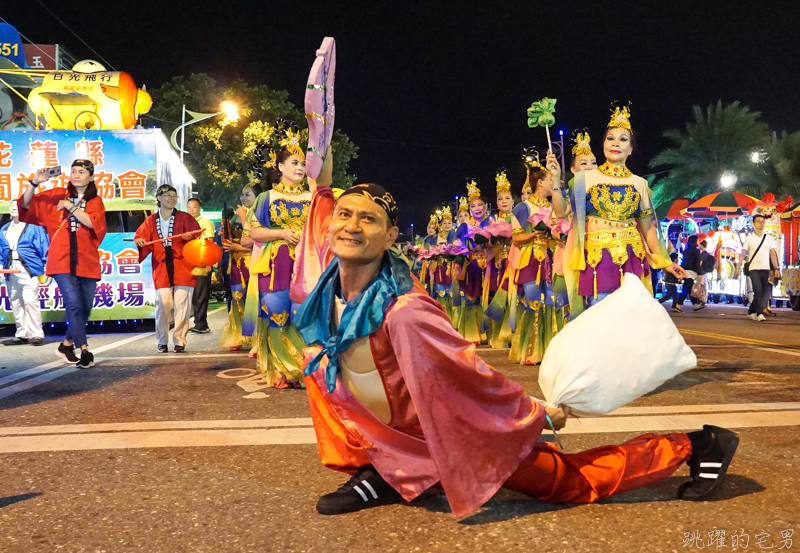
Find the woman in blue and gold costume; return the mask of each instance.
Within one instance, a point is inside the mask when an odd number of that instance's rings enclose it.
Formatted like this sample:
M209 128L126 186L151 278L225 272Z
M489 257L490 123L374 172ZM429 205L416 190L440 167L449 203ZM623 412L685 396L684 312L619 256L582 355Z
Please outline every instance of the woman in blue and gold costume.
M509 254L512 244L511 236L507 238L501 237L496 237L496 243L485 247L490 253L485 277L483 299L482 305L489 321L489 326L487 330L487 342L493 349L501 349L509 347L511 341L512 329L509 325L509 316L511 312L511 301L516 302L516 294L512 294L509 300L509 289L510 279L508 274ZM520 226L513 215L514 201L511 191L511 184L504 169L495 174L498 213L491 217L491 221L508 223L512 229Z
M452 300L451 321L454 329L458 330L460 322L463 305L463 300L458 277L460 269L454 260L451 267L451 292ZM459 204L458 203L457 223L453 232L453 238L450 242L451 244L462 243L456 239L456 231L463 223L468 223L471 216L469 210L469 205L466 196L462 196L458 198Z
M446 259L444 255L440 255L433 263L432 271L433 273L433 296L436 300L443 308L448 316L452 319L453 305L452 294L452 270L453 262ZM444 246L452 244L455 239L455 231L453 228L453 217L449 206L446 206L436 211L439 229L436 246Z
M531 186L532 192L528 199L515 209L515 220L519 226L513 233L514 244L521 249L512 280L522 305L508 358L528 366L540 363L551 340L563 327L568 317L568 299L563 282L558 286L556 280L555 255L564 225L559 225L548 199L554 187L554 176L539 164L538 153L527 153L525 157L528 173L527 183ZM541 228L535 228L529 219L534 213L543 218Z
M649 188L645 179L632 174L625 164L633 149L633 132L627 107L616 107L603 138L603 146L606 162L597 168L577 173L574 178L568 205L559 186L554 186L553 201L557 216L565 217L571 209L573 215L572 228L567 242L564 269L570 297L571 316L575 317L585 308L601 300L619 287L625 273L634 273L646 286L651 287L649 275L651 268L665 270L682 279L683 270L670 260L654 212ZM549 155L547 164L552 172L558 173L558 164L555 156Z
M227 266L223 268L229 277L231 296L231 303L228 315L228 319L222 331L219 347L227 347L234 351L239 350L243 346L250 346L252 337L243 335L242 328L242 320L244 316L245 301L249 279L249 268L253 246L252 239L243 236L243 221L248 220L251 226L254 215L252 209L260 192L260 184L256 182L251 182L244 187L240 196L240 205L228 223L228 238L223 237L223 248L228 254L228 261ZM251 350L251 356L257 352L257 342Z
M425 288L432 297L436 297L433 289L434 283L434 269L436 265L435 261L429 257L421 259L421 264L418 277ZM437 214L432 213L427 228L427 235L422 241L422 246L425 250L429 250L438 244L439 240L439 220Z
M467 199L469 203L470 216L468 222L462 223L456 231L456 238L455 243L466 247L469 251L464 262L459 271L458 283L462 301L457 330L466 340L479 344L485 337L485 318L482 306L483 284L487 261L486 251L480 246L468 235L470 230L484 227L488 225L490 221L487 215L487 203L480 190L475 180L470 180L467 186Z
M252 209L255 217L251 224L247 221L243 221L243 236L251 236L254 246L250 268L251 278L247 297L243 327L245 335L257 336L259 341L258 366L266 384L277 388L302 387L302 349L306 346L291 321L298 306L290 302L289 291L295 257L295 248L307 219L310 206L311 194L305 181L305 156L300 134L288 127L285 131L267 179L273 187L259 195Z

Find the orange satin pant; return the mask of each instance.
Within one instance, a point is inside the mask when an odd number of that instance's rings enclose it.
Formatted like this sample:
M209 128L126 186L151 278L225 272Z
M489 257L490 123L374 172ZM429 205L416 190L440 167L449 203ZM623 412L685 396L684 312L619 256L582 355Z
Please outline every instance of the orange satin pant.
M548 443L538 444L505 483L504 487L544 501L557 502L590 503L661 480L673 474L691 455L691 444L686 434L675 433L665 435L647 434L618 445L603 446L575 454L564 454ZM329 468L349 473L371 463L357 440L349 434L341 422L331 410L318 387L306 379L310 407L322 463Z

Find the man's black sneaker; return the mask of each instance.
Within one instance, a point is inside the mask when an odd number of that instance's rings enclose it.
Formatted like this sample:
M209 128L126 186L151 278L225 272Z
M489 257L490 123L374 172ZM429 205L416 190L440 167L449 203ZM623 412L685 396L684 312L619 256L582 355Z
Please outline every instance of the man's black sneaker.
M703 501L709 498L723 479L738 446L739 440L737 435L733 432L716 426L704 425L703 430L709 445L701 451L693 451L691 456L687 463L690 468L690 475L693 481L682 484L678 490L678 499L693 501Z
M175 353L184 353L185 351L185 346L177 345L175 345L174 350Z
M62 342L57 349L57 355L69 363L75 363L79 362L79 358L75 355L74 350L74 346L65 346Z
M189 332L201 334L210 333L210 328L202 328L192 327L187 331Z
M34 346L41 346L45 343L44 342L43 338L37 338L39 337L30 339L30 344Z
M80 360L76 364L77 369L85 369L89 368L94 365L94 358L92 353L87 350L81 350L81 355Z
M316 506L318 513L325 515L331 515L348 513L379 506L404 502L402 498L378 473L373 466L369 465L359 469L351 479L336 491L325 495L320 498Z
M4 345L10 346L27 344L28 340L24 338L20 337L16 337L11 340L4 342Z
M161 353L168 353L168 345L164 344L158 344L158 352Z

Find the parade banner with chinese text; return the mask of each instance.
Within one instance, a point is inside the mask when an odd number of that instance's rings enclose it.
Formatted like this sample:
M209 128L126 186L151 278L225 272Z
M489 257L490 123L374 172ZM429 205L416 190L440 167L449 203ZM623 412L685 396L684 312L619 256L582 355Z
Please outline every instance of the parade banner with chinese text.
M0 202L18 198L27 187L37 168L57 166L62 166L62 175L49 180L38 187L37 191L68 187L70 167L74 159L89 159L95 166L95 184L108 209L113 209L113 200L142 200L152 197L157 185L157 154L156 137L164 137L149 130L126 131L16 131L0 132Z
M140 264L138 260L138 250L132 241L125 241L124 238L133 238L134 233L113 233L107 235L99 248L102 279L97 284L90 320L151 319L155 317L155 289L153 285L150 256ZM47 286L39 285L39 300L44 322L60 322L65 321L63 298L54 280ZM0 279L0 324L11 324L14 320L11 308L9 287L4 279Z

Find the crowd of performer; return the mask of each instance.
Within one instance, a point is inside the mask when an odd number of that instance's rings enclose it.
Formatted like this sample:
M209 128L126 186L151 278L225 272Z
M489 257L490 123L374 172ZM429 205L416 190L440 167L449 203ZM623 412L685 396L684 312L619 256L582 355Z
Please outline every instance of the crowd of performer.
M488 197L472 179L454 217L448 205L431 217L426 238L406 248L406 257L396 248L398 208L392 195L378 184L359 184L341 192L332 189L332 152L317 179L306 178L306 156L301 135L287 125L260 176L243 188L234 215L225 214L218 236L201 214L201 201L193 200L188 213L177 209L178 191L167 183L156 190L157 210L137 229L135 239L140 261L151 255L156 297L157 351L168 352L170 322L174 320L173 351L185 352L188 332L206 333L209 265L190 260L194 241L219 239L225 251L223 279L229 291L228 314L219 345L236 351L248 347L267 386L306 389L322 463L352 476L338 491L321 496L316 509L323 514L338 514L410 500L439 482L456 516L471 514L503 486L546 501L591 502L668 477L685 462L691 467L690 479L677 490L683 500L706 500L722 480L739 443L735 433L711 425L691 433L648 434L621 444L570 454L538 441L545 424L555 432L565 425L570 407L546 405L527 396L522 387L484 362L476 352L477 344L509 349L510 358L522 364L539 364L553 337L575 317L619 288L626 272L651 287L650 271L661 268L680 281L688 274L672 260L659 231L647 182L626 169L626 161L634 147L628 108L616 109L602 137L605 162L597 166L588 133L576 135L569 183L564 182L557 158L548 150L543 161L530 149L525 155L528 176L515 206L513 187L503 170L495 177L496 213L490 215ZM41 169L16 204L16 215L0 243L10 242L10 262L27 270L18 280L24 292L43 267L25 260L50 246L44 273L56 279L64 297L68 326L58 354L83 369L93 365L85 331L100 273L98 248L105 234L105 210L93 180L94 166L87 160L74 160L68 188L33 193L48 176ZM44 226L44 234L25 233L18 223ZM29 330L28 313L19 312L26 334ZM195 326L188 326L194 308Z

